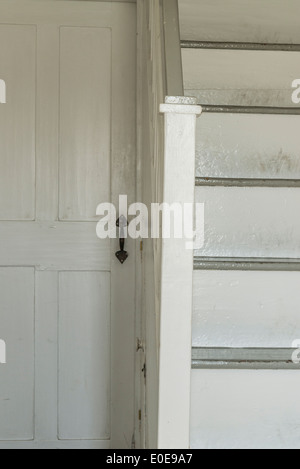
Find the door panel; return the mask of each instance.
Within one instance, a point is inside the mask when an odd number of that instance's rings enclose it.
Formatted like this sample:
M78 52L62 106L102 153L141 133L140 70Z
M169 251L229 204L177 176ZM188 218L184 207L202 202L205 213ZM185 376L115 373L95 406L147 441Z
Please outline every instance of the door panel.
M33 1L4 1L0 3L0 78L5 79L7 87L7 104L0 105L0 132L6 137L0 141L0 337L7 345L7 364L0 366L0 449L12 448L130 448L134 431L135 269L134 242L129 240L126 246L131 256L123 267L114 256L119 240L99 240L96 235L96 207L103 202L117 202L119 194L127 194L129 203L135 200L135 179L136 5L105 2Z
M5 338L7 346L7 365L1 365L0 406L0 440L33 440L34 430L33 422L34 418L34 268L0 268L0 301L1 323L1 337Z
M59 415L59 439L110 439L110 414L109 410L110 396L110 373L109 369L110 361L110 273L86 272L76 273L72 272L59 274Z
M0 51L1 77L6 83L7 104L1 105L0 122L1 133L0 146L1 161L0 182L0 220L33 220L35 216L35 99L36 77L36 26L17 26L0 24Z
M110 93L111 83L111 33L110 29L90 28L77 28L63 27L60 31L60 174L59 192L60 196L60 220L95 220L95 208L101 200L109 200L110 188L110 139L111 105Z

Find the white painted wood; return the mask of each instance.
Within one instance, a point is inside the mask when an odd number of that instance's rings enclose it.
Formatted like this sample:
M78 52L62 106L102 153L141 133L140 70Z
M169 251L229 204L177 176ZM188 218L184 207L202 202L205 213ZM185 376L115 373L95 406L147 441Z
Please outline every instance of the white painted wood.
M36 291L35 304L35 332L36 336L35 349L35 439L40 440L55 440L57 436L58 420L57 406L58 398L57 392L58 386L57 370L58 356L58 292L58 276L57 272L36 272L35 277L35 287Z
M163 26L164 44L164 60L166 72L166 90L168 95L173 96L181 96L184 94L183 83L183 76L180 43L179 15L178 8L178 0L169 0L166 2L161 2Z
M6 25L0 24L0 51L1 77L6 83L6 104L1 105L0 123L1 133L0 146L1 160L0 183L0 220L33 220L35 216L35 87L36 79L35 75L36 65L35 51L36 47L36 27L28 25L24 26Z
M145 362L146 336L143 297L144 288L143 267L143 243L141 239L136 245L136 310L141 312L136 315L136 336L137 344L135 358L135 389L136 393L135 406L135 442L136 448L146 449L146 383L145 376L142 372ZM143 126L142 123L142 108L141 104L144 97L142 82L141 78L144 71L143 63L144 59L144 42L140 33L143 31L144 19L142 13L143 6L140 1L137 6L137 60L136 67L137 71L136 92L137 103L136 112L136 140L137 144L136 173L136 199L142 201L143 199L143 170L141 156L144 150L143 146L142 131ZM144 126L148 129L148 121Z
M89 1L102 2L110 2L127 3L136 3L136 0L91 0ZM69 1L75 1L73 0L53 0L56 1L60 1L64 2ZM86 1L84 0L75 0L78 1ZM37 1L44 1L42 0L34 0Z
M96 235L96 208L99 203L113 201L117 204L119 194L128 194L130 203L135 200L135 153L136 7L133 3L25 1L3 0L0 4L0 26L15 32L19 56L25 46L20 39L23 30L33 32L34 77L31 81L33 92L23 93L25 100L33 98L33 118L36 122L36 131L27 132L36 147L36 156L33 152L33 176L36 165L36 190L31 217L22 216L17 222L15 212L0 223L1 242L0 263L4 270L10 272L10 267L26 266L36 270L36 312L35 335L26 335L26 348L36 350L36 375L30 372L34 365L33 356L28 358L28 371L23 401L27 400L28 390L35 388L35 421L33 406L16 407L16 417L11 413L11 425L19 428L18 439L36 438L31 442L13 442L15 435L9 432L1 448L70 448L130 448L133 440L134 424L135 283L135 244L132 240L125 245L131 256L126 266L121 266L115 258L118 242L98 239ZM69 369L79 384L70 402L67 397L72 390L57 385L58 363L57 337L58 333L57 321L63 321L60 312L77 311L78 321L72 324L73 330L78 331L85 314L85 304L91 315L85 334L91 341L90 350L96 352L87 374L95 380L95 387L89 379L89 398L77 405L83 425L72 425L77 413L70 413L64 408L61 415L57 408L57 391L64 396L65 404L74 408L79 401L79 394L84 388L83 372L75 367ZM67 184L63 186L73 193L73 199L68 200L59 184L63 157L73 158L72 147L76 137L81 138L81 160L77 153L76 166L67 166ZM71 291L62 308L58 312L58 271L63 278L74 275L77 280L69 285ZM109 319L111 323L111 334L105 334L106 356L112 355L111 364L101 357L98 352L100 331L96 324ZM95 276L111 280L105 282L105 317L101 315L102 298L95 284ZM112 389L111 395L105 394L105 403L96 392L101 378L101 386ZM64 205L71 206L71 215L59 222L59 211ZM66 356L69 361L78 351L70 338ZM61 424L61 438L76 438L69 441L58 440L57 416ZM8 134L10 140L16 143L22 156L22 140L13 140L14 135ZM79 119L81 126L74 138L71 134L76 125L75 117ZM59 122L65 122L60 138L62 145L58 144ZM96 412L105 405L106 415L104 419ZM76 79L84 82L75 95ZM11 112L9 100L0 110ZM17 201L19 211L27 199ZM19 62L25 67L26 53ZM34 178L28 189L35 190ZM17 108L23 108L22 95ZM69 111L69 106L76 108L72 115ZM23 171L31 171L29 162ZM13 279L6 291L12 291ZM37 86L35 89L35 67L37 74ZM61 119L60 111L69 121ZM87 75L82 72L86 64ZM65 345L61 337L60 348ZM14 392L10 381L10 394ZM13 66L8 72L14 75ZM64 70L68 61L69 71ZM65 106L64 97L69 99ZM14 113L19 115L15 106Z
M187 89L185 93L188 96L193 96L197 97L197 102L202 105L221 105L254 106L277 107L285 107L289 108L297 106L291 101L291 88L281 90L271 89L258 90L248 89L227 90L217 89L202 90L200 89Z
M141 314L137 324L137 338L143 346L136 354L136 377L139 400L136 404L137 410L138 425L141 430L140 435L140 447L144 449L148 447L155 448L157 431L157 345L156 324L157 310L155 302L155 286L153 282L154 272L154 254L152 241L143 240L140 244L136 258L136 274L140 273L140 279L141 283L139 292L140 298L137 298L137 308L140 308ZM150 125L151 119L149 106L153 99L147 78L148 74L148 59L151 55L150 51L152 42L150 38L151 29L149 25L149 4L143 1L137 3L137 125L137 200L151 202L152 184L153 176L152 153L150 153L150 139L155 127ZM142 371L146 363L146 376ZM146 299L146 292L150 293ZM147 282L148 289L144 288ZM146 347L147 349L147 362L146 359ZM152 343L148 338L152 338Z
M74 0L66 1L62 1L44 0L1 0L1 23L12 24L37 24L42 25L57 24L57 17L61 18L60 24L64 26L106 27L110 24L112 17L112 13L127 5L113 5L109 2L90 2ZM99 15L99 9L101 9L101 15ZM55 13L52 11L55 7Z
M135 316L140 313L135 304L135 262L136 240L127 239L125 248L130 255L123 267L115 257L115 252L119 250L119 240L112 240L111 251L112 258L111 263L111 337L111 444L111 448L130 448L133 444L135 429L135 351L136 347ZM112 173L111 184L111 200L117 208L119 204L119 195L127 194L129 204L136 202L136 51L136 4L117 4L112 6L114 12L113 19L112 77L112 145L111 168Z
M18 442L14 441L0 442L0 449L22 449L26 450L41 449L50 449L73 450L107 449L106 450L110 449L110 441L108 440L91 441L85 440L72 440L68 441L48 440L35 440L33 441L20 441Z
M138 14L138 166L141 176L140 200L150 206L151 203L160 202L162 197L162 178L164 130L163 125L163 116L159 114L159 106L164 100L166 93L166 83L165 70L163 66L163 54L164 46L161 31L161 12L159 8L159 3L152 0L148 1L137 2ZM141 425L144 429L142 445L147 448L157 448L158 416L158 370L160 291L160 258L161 248L160 241L149 238L143 240L139 257L142 262L142 313L141 338L144 345L144 351L139 352L139 360L137 364L140 375L140 385L142 390L141 415Z
M58 215L57 211L58 203L58 162L59 138L58 134L59 128L59 42L58 25L37 26L37 82L36 97L37 101L36 118L36 189L38 195L36 201L36 216L38 220L58 220Z
M76 223L43 222L35 223L27 222L26 224L21 222L2 222L0 225L0 236L2 240L0 247L0 254L1 264L7 266L16 266L23 265L30 266L35 265L37 270L97 270L110 271L111 256L109 240L101 240L96 237L96 228L95 224L74 222ZM14 240L13 244L10 240Z
M82 273L70 272L59 274L59 416L58 435L60 440L84 439L89 440L104 440L110 438L110 366L110 275L106 273L80 272Z
M159 380L158 447L166 449L183 448L189 448L189 435L191 344L192 291L193 261L193 251L186 249L186 238L181 239L168 239L162 240L162 253L160 331ZM163 202L168 204L179 203L193 203L194 199L195 159L195 138L196 118L201 112L201 108L197 106L175 105L161 105L161 112L165 113L165 137Z
M200 256L227 257L265 257L290 258L299 257L300 253L299 237L300 231L300 225L296 215L300 193L299 189L295 188L236 188L208 187L202 188L196 187L196 201L205 204L205 238L204 247L195 253Z
M0 305L1 339L5 340L7 349L7 363L0 366L0 440L32 440L34 436L34 268L4 268L0 267Z
M299 286L300 272L269 272L197 271L194 274L193 339L193 346L206 347L245 347L280 348L291 347L294 340L298 337L299 325L299 305L300 301Z
M182 49L182 55L184 74L184 82L186 90L247 90L263 91L286 90L291 90L290 96L292 96L292 83L298 75L297 60L300 54L299 52L226 50L188 49ZM290 104L292 107L292 101L290 98Z
M201 111L201 107L187 104L173 104L165 103L167 104L162 104L160 108L161 112L167 114L167 113L180 115L186 115L184 116L191 114L200 115ZM171 131L172 126L169 123L169 127L168 130ZM170 99L169 97L166 99Z
M298 424L300 413L298 395L299 375L297 371L255 371L193 370L192 375L191 448L207 449L299 449L299 428Z
M196 167L196 175L200 177L206 177L257 178L300 179L299 149L300 139L298 130L299 122L299 116L261 115L205 114L197 126Z
M218 449L299 448L297 424L299 409L295 392L299 379L297 372L208 370L192 372L191 443L192 448ZM272 344L277 347L286 342L288 348L297 335L299 302L298 293L299 274L290 272L241 272L197 271L194 276L193 344L231 347L260 346L265 347ZM299 227L297 221L298 191L281 188L232 188L196 188L196 202L205 202L205 248L195 253L201 256L214 256L217 267L219 256L290 258L299 256ZM197 133L197 176L208 176L242 178L298 178L298 120L285 117L257 116L203 115ZM185 95L196 96L200 104L292 107L292 82L298 74L297 61L298 53L203 50L183 50ZM269 1L229 0L225 2L218 0L179 0L181 16L181 36L186 40L279 43L300 43L297 21L299 6L297 1L286 2L275 0L271 6Z
M60 32L60 173L59 196L60 201L59 218L64 221L79 220L96 220L95 208L101 202L106 203L109 199L110 188L108 182L110 178L110 145L111 103L111 33L109 29L97 28L79 28L61 27Z
M189 411L191 336L191 313L193 253L184 250L185 241L169 241L164 243L160 240L144 239L141 252L143 281L145 285L142 294L142 320L141 329L143 349L139 351L138 365L142 371L141 378L141 390L145 382L145 393L142 397L143 408L141 413L142 425L145 424L144 445L149 448L184 448L189 446ZM172 74L172 69L166 72L165 47L168 41L164 41L163 32L162 12L158 2L151 0L138 3L138 168L141 179L140 196L145 204L179 201L194 201L195 119L200 110L197 106L188 106L186 101L175 97L161 108L165 115L165 134L163 117L159 115L160 105L164 102L167 95L168 79ZM177 310L185 297L185 319ZM179 288L175 288L178 283L183 291L173 314L172 308L178 298ZM171 352L175 355L179 371L170 362ZM175 352L175 342L179 335L181 346ZM182 268L181 274L175 279L178 266ZM175 44L167 50L166 53L173 53ZM173 323L178 323L178 331L174 330ZM183 402L182 408L178 411L178 402ZM174 80L182 87L177 75ZM168 260L171 248L175 248L172 255ZM177 377L181 373L182 378L179 384ZM173 300L170 295L171 290L175 295ZM176 260L174 268L174 252L176 252ZM165 146L165 135L168 139ZM180 180L180 185L175 182Z
M292 101L292 84L296 76L298 76L297 59L300 53L289 52L243 51L223 50L183 49L182 54L184 77L185 94L189 96L197 96L199 104L221 104L262 106L289 107L296 106ZM283 66L278 68L278 62Z
M300 43L300 37L298 25L299 5L298 0L289 0L288 4L282 0L273 0L271 6L269 0L253 0L250 2L247 0L227 0L225 6L223 0L179 0L182 39L190 40L215 41L249 42L276 43Z

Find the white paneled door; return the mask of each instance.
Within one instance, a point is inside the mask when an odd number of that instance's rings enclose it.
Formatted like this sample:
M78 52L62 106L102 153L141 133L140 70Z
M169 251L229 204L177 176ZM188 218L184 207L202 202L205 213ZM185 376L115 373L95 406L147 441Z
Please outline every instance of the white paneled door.
M125 245L130 257L123 266L115 257L118 246L118 240L99 240L96 235L96 207L103 202L117 203L119 194L128 194L129 204L135 199L135 95L136 15L134 3L66 1L0 1L0 79L6 83L6 103L0 105L0 339L6 342L6 364L0 364L0 449L35 448L40 449L129 448L134 434L134 367L135 265L134 244L130 241Z

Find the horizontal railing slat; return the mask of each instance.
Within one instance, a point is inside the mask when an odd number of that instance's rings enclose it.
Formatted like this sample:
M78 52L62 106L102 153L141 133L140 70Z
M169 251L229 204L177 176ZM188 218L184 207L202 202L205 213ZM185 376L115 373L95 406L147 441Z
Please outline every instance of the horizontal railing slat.
M195 183L196 187L259 187L282 188L300 188L300 179L275 179L271 178L269 179L247 178L213 178L209 177L205 178L196 177Z
M202 106L203 113L217 113L240 114L251 114L274 115L300 115L300 107L282 107L260 106L245 106L223 105L203 105L200 103L198 104Z
M271 51L294 52L300 52L300 44L287 44L265 43L236 42L220 42L198 41L194 41L183 40L181 43L181 47L187 49L212 49L235 50L262 51Z
M194 270L230 270L253 271L300 271L300 259L263 258L232 258L210 257L202 257L196 256L194 259Z
M293 361L293 355L297 350L293 348L222 348L192 347L192 368L195 369L276 369L285 369L300 370L300 365Z

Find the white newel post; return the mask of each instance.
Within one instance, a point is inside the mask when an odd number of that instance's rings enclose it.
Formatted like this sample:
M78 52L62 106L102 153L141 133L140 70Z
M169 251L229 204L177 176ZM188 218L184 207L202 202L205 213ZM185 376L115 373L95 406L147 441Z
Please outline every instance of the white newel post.
M160 342L159 365L159 404L158 427L158 449L189 449L190 403L191 352L191 341L193 278L193 250L186 248L187 239L162 239L162 246ZM196 119L201 113L201 107L196 105L196 101L191 98L166 98L166 104L161 105L160 110L165 116L164 188L163 193L163 202L168 204L181 203L194 203L195 183L195 153Z

